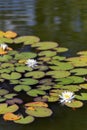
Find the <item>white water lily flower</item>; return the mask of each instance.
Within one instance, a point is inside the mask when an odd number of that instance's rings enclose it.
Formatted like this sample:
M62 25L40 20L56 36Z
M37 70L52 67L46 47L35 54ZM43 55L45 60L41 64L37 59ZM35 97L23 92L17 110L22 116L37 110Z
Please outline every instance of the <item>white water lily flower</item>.
M27 66L30 67L35 68L33 67L37 66L37 62L38 63L36 60L32 59L28 59L26 62Z
M71 102L74 98L75 96L73 92L68 91L64 91L64 93L63 91L61 95L59 95L60 99L60 102L63 103L68 103L66 102L70 103L71 103Z
M8 45L3 43L4 44L0 44L0 47L4 50L6 50L8 47Z

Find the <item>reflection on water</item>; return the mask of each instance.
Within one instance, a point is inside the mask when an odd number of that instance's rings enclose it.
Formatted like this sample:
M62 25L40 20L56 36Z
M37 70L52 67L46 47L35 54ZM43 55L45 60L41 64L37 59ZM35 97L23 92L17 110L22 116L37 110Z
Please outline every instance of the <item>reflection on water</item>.
M0 0L0 29L5 30L13 30L17 32L21 35L28 35L26 34L33 35L31 34L40 36L41 40L51 40L58 41L63 46L71 48L68 54L68 55L72 55L72 54L76 53L77 50L82 50L87 48L87 43L86 45L87 37L86 38L87 30L87 7L86 9L87 1L85 0L81 1L77 0L64 0L66 1L60 0L11 0L7 0L3 2L3 0Z
M5 30L3 31L12 30L22 35L36 35L40 37L42 41L43 40L57 41L60 45L61 46L67 47L71 50L65 55L75 55L76 52L80 50L86 50L87 48L87 43L86 45L87 37L87 0L81 0L83 1L75 0L26 0L0 0L0 30ZM32 124L23 126L11 124L11 125L6 122L4 125L3 121L0 121L0 130L16 130L14 129L21 130L49 130L47 129L54 130L82 130L86 130L87 126L86 120L87 110L87 105L83 108L73 111L71 109L67 109L67 111L63 106L62 110L56 103L55 107L54 105L52 106L54 113L54 115L50 118L38 119L33 123Z

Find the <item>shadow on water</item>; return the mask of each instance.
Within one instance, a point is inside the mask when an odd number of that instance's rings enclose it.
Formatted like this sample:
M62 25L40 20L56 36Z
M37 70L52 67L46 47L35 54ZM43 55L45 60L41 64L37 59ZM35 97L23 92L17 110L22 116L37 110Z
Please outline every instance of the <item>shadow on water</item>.
M0 30L6 31L8 30L12 30L16 32L20 35L35 35L40 37L42 41L50 40L51 41L56 41L61 45L59 46L68 47L69 49L68 53L66 53L66 55L71 56L75 56L77 51L83 50L87 50L87 43L86 45L87 37L87 1L85 0L81 1L77 0L29 0L5 0L7 1L0 0ZM54 112L53 116L48 118L35 119L37 120L31 124L27 125L19 125L11 123L5 122L1 119L0 120L0 130L45 130L43 129L48 130L48 129L53 130L86 130L87 126L87 120L86 122L87 116L87 104L82 108L78 109L75 111L69 108L63 107L65 106L60 106L59 107L57 103L55 103L51 105L51 106Z

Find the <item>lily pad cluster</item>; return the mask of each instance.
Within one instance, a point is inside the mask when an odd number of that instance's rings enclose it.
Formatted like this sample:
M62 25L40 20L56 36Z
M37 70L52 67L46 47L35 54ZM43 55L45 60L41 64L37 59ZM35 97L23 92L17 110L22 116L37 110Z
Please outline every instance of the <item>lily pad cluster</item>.
M76 57L68 57L61 55L69 50L67 49L69 48L62 47L61 48L57 42L47 41L40 41L40 38L36 36L19 36L14 32L10 31L4 32L0 31L0 44L7 44L10 49L6 51L7 52L2 54L2 50L0 48L0 88L1 86L0 93L0 112L1 116L3 113L3 119L8 121L12 121L15 123L23 124L27 124L32 122L38 117L48 117L52 115L52 110L48 107L48 102L60 102L60 98L62 93L67 92L68 94L68 91L74 93L74 99L72 95L73 100L69 102L64 102L64 104L68 107L75 108L79 108L83 106L84 105L84 101L87 101L87 91L86 93L87 87L87 51L78 52ZM30 66L26 64L27 60L29 61L29 59L33 59L33 63L35 60L37 64L35 66L33 65ZM21 44L21 46L20 50L14 50L13 47L20 46ZM29 50L25 51L20 51L23 47L27 48L31 48ZM20 108L24 110L24 113L20 112ZM23 93L23 97L21 96ZM66 94L66 98L68 98L67 96Z

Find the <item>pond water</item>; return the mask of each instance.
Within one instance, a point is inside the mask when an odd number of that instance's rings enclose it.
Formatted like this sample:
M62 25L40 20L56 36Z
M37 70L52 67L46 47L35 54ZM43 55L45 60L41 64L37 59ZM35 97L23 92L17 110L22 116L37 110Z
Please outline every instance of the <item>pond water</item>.
M5 0L7 1L0 0L0 30L6 31L8 30L12 30L16 32L20 35L35 35L40 37L42 41L54 41L58 42L61 46L70 48L69 49L68 53L65 53L66 56L75 56L77 51L83 50L87 50L87 42L86 44L87 38L87 1L85 0L81 1L77 0L29 0ZM84 107L76 110L73 110L64 106L60 105L57 104L59 103L51 103L50 106L54 112L52 116L48 118L40 118L36 119L36 121L28 125L19 125L11 123L5 122L2 120L0 120L0 130L45 130L43 129L48 130L48 129L53 130L86 130L87 126L87 104L85 103Z

